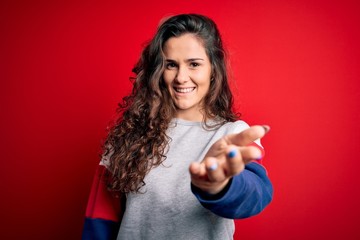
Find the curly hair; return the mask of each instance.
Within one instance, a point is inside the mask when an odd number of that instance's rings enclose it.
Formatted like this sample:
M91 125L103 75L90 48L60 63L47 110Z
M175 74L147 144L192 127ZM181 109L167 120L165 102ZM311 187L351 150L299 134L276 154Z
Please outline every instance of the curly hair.
M140 188L145 185L144 179L146 175L152 168L160 165L166 158L166 148L170 140L166 133L169 123L176 113L176 108L166 87L162 77L165 67L165 59L163 49L164 44L169 38L178 37L186 33L192 34L202 42L210 61L212 69L212 79L209 91L203 100L204 104L203 121L206 125L207 120L217 117L220 125L230 121L235 121L238 117L232 110L233 99L228 82L226 63L226 56L219 31L215 23L208 17L196 14L181 14L169 18L160 24L154 37L143 49L141 56L133 70L136 75L133 79L133 88L131 94L125 97L118 107L119 116L110 130L104 145L104 156L110 160L107 167L110 173L109 182L109 190L118 191L123 193L134 192L139 192Z

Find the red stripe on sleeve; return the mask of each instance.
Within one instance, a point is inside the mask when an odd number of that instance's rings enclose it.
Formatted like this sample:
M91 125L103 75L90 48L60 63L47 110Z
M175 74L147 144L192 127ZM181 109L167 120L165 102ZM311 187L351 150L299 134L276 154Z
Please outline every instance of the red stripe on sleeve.
M116 194L113 192L108 191L106 184L106 172L107 170L105 166L99 165L96 172L91 189L86 211L86 218L98 218L106 220L110 220L116 222L121 222L122 213L121 200L120 194Z

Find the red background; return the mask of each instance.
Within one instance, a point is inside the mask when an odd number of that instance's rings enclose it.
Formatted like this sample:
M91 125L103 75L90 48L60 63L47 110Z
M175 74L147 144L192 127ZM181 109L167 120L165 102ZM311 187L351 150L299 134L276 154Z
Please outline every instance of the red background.
M218 23L231 58L233 75L233 86L238 109L243 113L244 120L251 124L268 124L273 128L263 141L267 154L264 161L275 188L274 200L262 214L249 219L237 221L236 239L360 239L360 234L358 217L360 213L358 179L360 163L358 152L360 132L360 65L360 4L356 1L250 1L192 1L188 0L176 1L78 1L15 1L1 2L0 9L1 38L0 59L1 80L0 97L1 166L0 171L1 197L0 239L79 239L87 200L93 175L99 160L100 145L109 121L113 118L117 103L130 89L128 78L144 42L153 35L160 19L171 14L194 12L208 15Z

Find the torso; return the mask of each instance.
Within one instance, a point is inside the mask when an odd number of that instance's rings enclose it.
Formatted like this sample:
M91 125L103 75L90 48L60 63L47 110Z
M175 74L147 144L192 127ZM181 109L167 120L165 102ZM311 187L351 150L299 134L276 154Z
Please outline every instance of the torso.
M205 130L200 122L191 122L178 119L174 119L171 123L167 133L171 140L168 147L167 158L160 166L153 168L144 180L146 185L140 189L142 193L133 193L127 194L126 210L120 228L118 239L206 239L233 239L234 229L234 224L233 220L220 217L202 207L191 191L190 186L190 176L188 170L190 163L196 161L201 161L208 150L213 143L225 135L242 131L249 126L243 121L239 121L232 123L227 123L215 130Z

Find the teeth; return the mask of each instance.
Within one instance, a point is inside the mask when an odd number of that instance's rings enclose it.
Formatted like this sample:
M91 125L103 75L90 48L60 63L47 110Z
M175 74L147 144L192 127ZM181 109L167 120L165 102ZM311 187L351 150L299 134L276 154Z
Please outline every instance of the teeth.
M175 88L175 89L177 92L186 93L192 92L195 88L196 87L193 87L189 88Z

